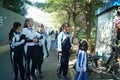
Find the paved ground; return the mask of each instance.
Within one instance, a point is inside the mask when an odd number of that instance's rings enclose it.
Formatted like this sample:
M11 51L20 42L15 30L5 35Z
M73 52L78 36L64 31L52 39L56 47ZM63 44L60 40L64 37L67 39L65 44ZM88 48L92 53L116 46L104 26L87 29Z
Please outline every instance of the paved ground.
M12 80L12 69L11 65L10 60L9 50L7 46L5 47L5 46L1 48L0 46L0 79L3 80Z
M57 63L57 54L55 50L51 50L53 51L50 51L50 57L45 59L42 67L43 77L42 77L38 80L61 80L59 79L58 79L56 75ZM10 61L9 50L9 46L3 46L5 47L0 47L0 64L1 62L0 67L0 80L13 80L12 71L12 69ZM70 76L70 74L68 73L69 78ZM70 80L72 80L71 77Z

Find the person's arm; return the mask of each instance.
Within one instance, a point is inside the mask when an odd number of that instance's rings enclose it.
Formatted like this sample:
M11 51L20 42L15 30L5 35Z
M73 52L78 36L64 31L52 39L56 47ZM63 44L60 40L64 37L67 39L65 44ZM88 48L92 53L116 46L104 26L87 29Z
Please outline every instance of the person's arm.
M17 46L21 45L25 43L25 42L24 38L23 40L18 41L13 44L16 46Z
M76 66L76 70L78 71L82 71L82 55L80 50L78 53Z
M86 71L86 62L87 64L86 52L84 52L83 64L83 71Z
M83 67L82 62L83 64L83 56L82 51L80 51L79 58L79 67L82 68Z
M62 43L61 39L62 37L61 32L58 36L58 52L61 57L62 55Z
M72 36L70 34L70 39L71 49L72 51L73 47Z
M12 39L12 45L13 47L21 45L26 42L25 41L23 38L21 41L21 39L18 41L16 41L15 35Z

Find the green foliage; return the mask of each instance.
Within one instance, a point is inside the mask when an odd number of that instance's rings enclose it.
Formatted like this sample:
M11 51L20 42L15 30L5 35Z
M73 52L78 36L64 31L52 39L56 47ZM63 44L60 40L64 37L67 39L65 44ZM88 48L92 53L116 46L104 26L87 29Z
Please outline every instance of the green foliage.
M86 17L86 1L88 0L48 0L48 2L44 3L36 3L35 5L39 8L43 10L52 13L50 12L55 12L59 14L55 15L58 17L56 18L61 18L60 22L61 24L61 20L67 18L66 20L69 20L69 22L74 23L76 28L80 28L79 29L75 31L78 32L75 34L79 34L78 33L82 28L83 30L86 29L86 23L85 25ZM95 23L96 19L95 12L98 8L104 4L101 0L93 0L92 3L92 7L91 18L92 22L90 23L92 23L92 27L95 27L96 24ZM61 17L65 16L64 17L64 18ZM75 17L75 21L74 19Z
M32 5L32 3L30 1L26 0L4 0L0 1L1 2L2 2L1 6L6 8L12 11L24 16L25 15L27 14L27 9L26 5Z
M103 1L99 0L94 0L92 4L92 14L91 12L92 19L91 17L92 23L92 27L95 27L96 23L95 25L96 17L95 12L98 8L103 6L104 5Z

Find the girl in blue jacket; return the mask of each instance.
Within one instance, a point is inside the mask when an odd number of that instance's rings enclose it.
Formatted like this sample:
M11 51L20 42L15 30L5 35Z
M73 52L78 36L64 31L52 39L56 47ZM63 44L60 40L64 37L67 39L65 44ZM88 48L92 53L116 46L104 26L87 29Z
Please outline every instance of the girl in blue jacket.
M79 44L79 50L77 58L76 68L76 72L75 79L73 80L87 80L86 69L86 61L87 63L86 55L87 53L86 52L88 48L88 45L86 41L80 41Z

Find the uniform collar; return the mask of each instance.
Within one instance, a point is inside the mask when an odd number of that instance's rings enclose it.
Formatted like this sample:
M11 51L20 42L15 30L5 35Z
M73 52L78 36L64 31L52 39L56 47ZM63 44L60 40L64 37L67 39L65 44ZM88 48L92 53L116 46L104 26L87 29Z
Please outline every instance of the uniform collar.
M45 33L42 31L43 32L37 31L38 33L43 34Z
M69 34L69 32L65 32L63 31L64 34Z
M33 28L28 27L29 30L33 30Z
M15 32L15 34L20 34L20 32Z

